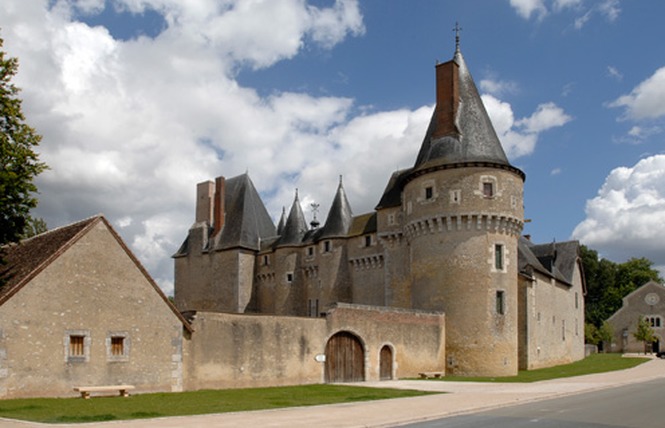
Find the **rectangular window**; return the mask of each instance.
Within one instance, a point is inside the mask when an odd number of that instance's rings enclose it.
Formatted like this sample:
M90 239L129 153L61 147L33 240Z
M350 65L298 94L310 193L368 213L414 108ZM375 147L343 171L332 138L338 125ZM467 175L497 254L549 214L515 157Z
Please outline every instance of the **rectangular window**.
M562 320L562 341L565 341L566 337L565 332L565 320Z
M123 356L125 353L125 337L119 336L112 336L111 339L111 352L110 352L112 356Z
M89 362L89 350L91 341L90 336L90 332L87 330L65 330L63 340L65 358L65 362Z
M263 258L263 264L264 266L268 266L269 264L269 257L268 255L264 255Z
M493 183L489 182L484 182L483 185L483 193L484 197L490 198L494 196L494 194Z
M575 308L578 309L579 305L579 297L577 291L575 294Z
M324 253L325 251L326 253L331 251L331 242L329 241L324 241L323 245L324 249Z
M425 199L432 199L433 195L433 187L430 186L425 188Z
M372 240L372 239L371 235L366 235L365 238L365 246L367 247L371 246Z
M81 335L70 335L69 338L69 357L85 357L85 336Z
M311 257L314 255L314 247L311 247L311 246L307 248L307 254L310 258Z
M293 274L294 273L290 272L286 274L286 277L287 283L292 283L293 281Z
M130 341L128 332L124 331L116 331L114 332L109 332L106 337L106 348L107 360L111 362L125 362L129 361Z
M504 246L501 244L495 244L495 269L501 271L504 269Z
M496 313L502 316L505 312L505 292L499 289L496 293Z

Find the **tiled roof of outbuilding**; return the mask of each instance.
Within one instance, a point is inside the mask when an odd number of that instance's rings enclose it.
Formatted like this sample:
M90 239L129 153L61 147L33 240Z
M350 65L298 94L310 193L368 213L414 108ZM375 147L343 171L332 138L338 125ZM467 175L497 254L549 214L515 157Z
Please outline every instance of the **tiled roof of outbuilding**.
M4 262L0 267L0 304L24 284L31 279L59 255L76 241L92 225L101 220L102 216L95 216L66 226L54 229L19 242L6 245L0 248L2 252L1 258Z
M167 298L142 265L125 244L107 220L101 214L69 225L54 229L19 242L0 247L3 262L0 266L0 306L4 303L59 257L97 224L102 222L165 303L180 320L188 331L192 332L192 327Z

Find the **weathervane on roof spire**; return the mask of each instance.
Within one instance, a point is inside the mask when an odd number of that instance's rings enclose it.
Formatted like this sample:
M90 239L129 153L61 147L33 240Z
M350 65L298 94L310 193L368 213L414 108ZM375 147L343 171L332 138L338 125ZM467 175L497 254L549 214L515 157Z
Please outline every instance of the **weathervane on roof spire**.
M455 33L456 53L460 51L460 33L462 30L462 26L461 28L458 21L456 21L455 26L453 29L453 30Z

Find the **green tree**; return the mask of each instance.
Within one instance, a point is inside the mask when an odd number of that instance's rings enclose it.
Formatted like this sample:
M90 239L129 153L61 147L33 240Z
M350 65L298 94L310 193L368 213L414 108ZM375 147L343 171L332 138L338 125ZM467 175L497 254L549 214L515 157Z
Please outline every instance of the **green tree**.
M655 341L655 333L650 324L644 317L640 316L638 322L636 330L633 334L636 340L644 342L644 350L645 354L650 352L650 347L651 343Z
M46 169L46 165L39 161L35 148L39 145L41 138L34 129L26 124L21 108L22 101L18 96L20 89L10 82L18 69L18 59L7 57L3 49L3 41L0 37L0 245L19 240L25 232L26 226L30 221L30 212L37 204L36 193L37 189L33 181L35 177Z
M586 282L587 293L585 297L585 321L600 328L606 320L622 306L622 299L637 288L651 280L662 283L663 281L658 272L653 266L653 262L645 258L632 258L623 263L616 263L599 257L597 252L582 245L580 251Z
M43 218L39 218L29 217L26 223L23 234L22 233L21 239L29 238L30 237L46 232L48 229L46 222Z

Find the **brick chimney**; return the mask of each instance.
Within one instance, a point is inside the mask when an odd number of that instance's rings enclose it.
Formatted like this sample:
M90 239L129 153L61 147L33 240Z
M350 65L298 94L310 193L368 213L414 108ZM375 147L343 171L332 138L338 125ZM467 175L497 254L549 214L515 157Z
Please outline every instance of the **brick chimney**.
M224 204L225 198L225 178L222 176L215 178L214 204L214 208L213 212L214 218L213 226L214 230L213 232L213 236L218 234L224 226L225 216L225 208Z
M436 103L434 119L435 124L434 131L431 138L440 138L449 135L458 135L459 133L455 121L460 100L459 87L459 65L453 60L436 65Z
M197 223L207 222L207 223L212 225L214 189L214 184L211 180L206 182L198 183L197 186L196 214L195 221Z

